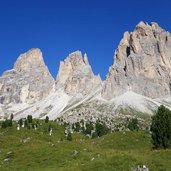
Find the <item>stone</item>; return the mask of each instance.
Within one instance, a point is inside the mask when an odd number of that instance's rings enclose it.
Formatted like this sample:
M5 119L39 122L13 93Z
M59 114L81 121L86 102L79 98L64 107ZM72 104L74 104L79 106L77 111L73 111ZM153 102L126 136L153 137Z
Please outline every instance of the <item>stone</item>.
M139 94L152 98L159 98L167 96L171 94L171 34L160 28L158 24L153 22L154 23L148 24L141 21L136 27L134 31L130 33L128 32L125 33L115 53L114 58L114 63L109 69L105 83L102 91L102 95L105 99L109 100L128 91L132 91Z
M64 61L60 62L59 72L58 73L56 81L56 89L58 89L63 88L65 92L66 93L70 96L74 96L80 93L81 94L84 96L88 95L89 94L100 87L101 87L102 83L100 76L95 76L89 64L87 55L85 54L83 58L82 55L80 51L77 51L70 54L69 55Z
M46 98L53 89L55 84L54 80L51 75L47 67L44 62L42 55L42 52L38 49L32 49L27 52L19 56L17 60L14 65L14 69L10 70L7 71L3 73L2 77L0 77L0 104L6 105L11 104L16 104L23 103L32 104Z

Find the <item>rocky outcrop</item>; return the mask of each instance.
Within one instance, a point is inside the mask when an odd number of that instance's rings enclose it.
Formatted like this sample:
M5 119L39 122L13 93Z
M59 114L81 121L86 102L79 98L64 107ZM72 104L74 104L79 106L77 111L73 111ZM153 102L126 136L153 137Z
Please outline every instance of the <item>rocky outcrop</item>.
M74 96L78 94L83 94L81 95L85 96L89 94L100 87L101 87L102 83L101 79L99 75L97 76L94 75L90 65L89 64L88 59L86 54L84 55L84 59L80 51L75 51L77 52L72 53L62 62L60 62L60 66L56 81L56 89L63 88L65 93L66 93L70 96Z
M43 99L48 96L51 91L53 90L54 86L54 81L47 67L44 62L42 55L42 52L38 49L32 49L27 52L19 56L19 57L14 65L14 69L4 72L4 73L0 79L0 104L7 105L11 103L15 104L22 103L32 104Z
M145 24L144 22L140 22L136 27L134 31L130 33L128 32L125 33L120 43L118 48L115 52L114 59L114 64L110 68L105 82L103 87L102 96L107 99L111 99L116 96L123 94L125 92L130 90L139 94L153 98L158 98L166 96L171 94L171 34L159 27L157 23Z

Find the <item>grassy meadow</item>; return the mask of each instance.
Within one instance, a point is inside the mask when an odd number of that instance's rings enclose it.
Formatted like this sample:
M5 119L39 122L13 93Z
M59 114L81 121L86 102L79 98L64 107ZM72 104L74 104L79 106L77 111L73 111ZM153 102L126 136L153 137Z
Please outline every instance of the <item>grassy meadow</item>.
M46 123L43 121L39 121L38 130L23 128L17 131L15 123L12 128L9 127L5 129L0 128L0 171L71 171L128 171L140 165L146 165L150 171L171 171L171 150L152 150L150 133L141 131L116 132L108 134L99 138L90 139L81 133L76 133L72 134L72 141L66 140L64 133L64 127L54 122ZM52 136L49 135L48 130L49 123L53 129Z

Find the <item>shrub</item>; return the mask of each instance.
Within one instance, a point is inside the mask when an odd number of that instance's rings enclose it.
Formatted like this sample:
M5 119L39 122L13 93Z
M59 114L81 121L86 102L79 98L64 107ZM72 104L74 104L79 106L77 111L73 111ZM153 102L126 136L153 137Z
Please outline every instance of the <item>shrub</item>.
M102 137L100 136L106 135L109 131L109 129L104 122L100 122L99 119L96 123L96 132L97 136Z
M86 128L84 132L84 134L86 134L87 136L87 134L91 135L91 131L95 128L93 128L93 123L91 122L87 123L86 124Z
M3 120L1 127L3 128L12 127L12 120L7 120L7 118L4 122Z
M98 136L96 130L94 133L93 131L92 138L97 138Z
M7 128L7 126L8 126L6 121L7 120L3 121L1 127L3 128Z
M69 131L67 138L68 141L72 141L72 135Z
M134 131L134 130L138 130L139 128L138 124L138 120L135 118L133 118L130 122L129 120L128 126L129 130Z
M75 125L76 126L75 131L78 132L80 131L80 123L78 122L76 122Z

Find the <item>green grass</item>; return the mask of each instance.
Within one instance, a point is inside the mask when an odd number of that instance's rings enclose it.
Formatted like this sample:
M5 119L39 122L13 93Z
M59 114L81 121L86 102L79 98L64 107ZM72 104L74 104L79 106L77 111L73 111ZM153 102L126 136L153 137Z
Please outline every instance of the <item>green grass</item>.
M53 133L50 137L47 132L48 124L43 123L39 125L38 130L29 130L24 128L19 131L16 130L15 126L12 128L0 129L0 170L3 171L69 171L128 171L132 168L144 164L148 166L151 171L171 171L171 150L153 150L150 141L150 134L145 132L137 131L139 132L117 132L94 139L89 139L83 135L78 133L73 133L73 141L67 141L64 137L64 128L54 122L50 122L53 128ZM22 142L29 137L30 139L26 143ZM7 158L11 158L8 162L3 160ZM79 153L75 155L75 149Z

